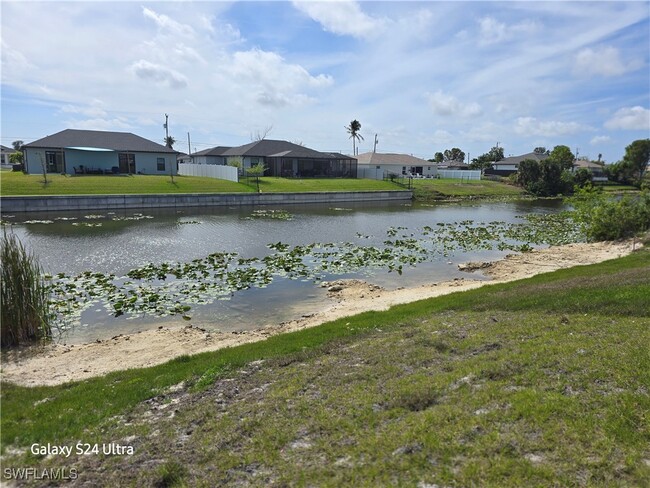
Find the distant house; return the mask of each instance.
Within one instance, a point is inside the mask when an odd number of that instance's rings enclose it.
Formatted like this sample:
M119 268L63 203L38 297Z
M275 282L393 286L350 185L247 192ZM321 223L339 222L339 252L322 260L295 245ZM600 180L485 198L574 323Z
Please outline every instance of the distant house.
M506 176L518 172L519 165L522 161L530 159L540 162L548 158L549 156L548 152L533 152L517 156L511 156L499 161L494 164L492 169L486 169L484 174L489 174L502 176Z
M73 174L146 174L151 175L177 173L176 157L180 152L131 133L67 129L25 145L24 144L25 170L28 174L42 173L44 168L47 173Z
M7 147L3 145L0 145L0 158L1 156L0 163L3 165L11 165L10 159L10 155L17 152L15 149Z
M232 148L225 146L218 146L193 153L190 157L192 163L197 164L209 164L226 165L226 158L223 153Z
M592 181L597 182L605 182L609 180L605 174L604 163L599 162L584 160L574 160L573 167L572 171L575 172L580 169L585 169L589 170L592 174Z
M358 172L360 177L379 179L383 179L385 173L409 176L435 177L437 174L437 167L435 163L406 154L368 152L357 155L358 165Z
M469 170L470 168L468 164L462 162L452 161L444 161L438 164L438 170Z
M321 152L296 144L281 140L262 139L242 146L228 148L217 147L192 154L195 163L214 164L229 164L238 162L244 170L261 163L267 167L266 176L294 177L340 177L357 178L357 162L356 158L337 153Z

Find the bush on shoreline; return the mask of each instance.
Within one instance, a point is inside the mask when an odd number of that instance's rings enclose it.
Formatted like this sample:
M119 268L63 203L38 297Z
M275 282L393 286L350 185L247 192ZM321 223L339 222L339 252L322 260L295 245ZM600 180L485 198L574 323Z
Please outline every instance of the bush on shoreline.
M568 203L574 207L576 219L589 241L599 241L616 240L635 236L650 229L650 191L644 191L639 194L631 195L626 195L620 198L609 196L602 192L588 187L577 192L574 197L567 199Z

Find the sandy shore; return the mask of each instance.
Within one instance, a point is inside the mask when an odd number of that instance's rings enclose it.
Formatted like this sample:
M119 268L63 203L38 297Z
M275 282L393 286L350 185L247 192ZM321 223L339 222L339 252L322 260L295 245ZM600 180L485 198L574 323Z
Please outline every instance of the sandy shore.
M574 244L507 256L502 260L490 263L468 263L459 267L468 272L468 278L445 282L428 284L417 287L388 290L360 280L341 280L322 284L328 288L328 300L318 312L305 314L302 318L257 330L235 333L215 333L185 323L127 335L119 335L111 339L80 345L58 345L36 346L13 351L3 356L1 376L5 380L24 385L51 385L88 378L118 370L151 366L162 363L183 354L194 354L261 340L273 335L315 326L333 320L367 311L381 311L396 305L497 283L511 281L558 269L600 262L629 254L632 250L632 241L614 243ZM490 281L472 279L471 273L478 271L490 277Z

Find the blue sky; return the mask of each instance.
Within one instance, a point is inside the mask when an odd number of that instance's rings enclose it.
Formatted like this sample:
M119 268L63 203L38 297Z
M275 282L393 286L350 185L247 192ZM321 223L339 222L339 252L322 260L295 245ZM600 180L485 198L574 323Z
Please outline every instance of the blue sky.
M351 153L353 147L345 128L354 118L361 122L360 152L370 151L377 133L378 151L407 153L429 159L437 152L457 146L474 158L486 152L498 142L507 155L520 155L541 146L567 145L580 155L612 162L621 159L628 144L637 139L650 137L650 2L362 2L339 1L317 2L89 2L1 1L2 45L1 143L9 147L15 139L29 142L67 128L128 131L162 143L164 114L169 114L170 135L177 139L176 149L187 152L189 131L192 151L219 145L239 146L270 129L267 137L298 142L318 150Z

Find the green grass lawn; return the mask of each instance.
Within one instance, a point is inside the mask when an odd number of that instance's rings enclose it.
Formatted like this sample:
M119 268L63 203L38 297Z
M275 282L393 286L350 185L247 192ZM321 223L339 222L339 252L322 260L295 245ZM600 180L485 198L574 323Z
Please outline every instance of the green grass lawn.
M403 190L403 188L393 183L369 179L322 178L324 179L312 178L299 179L295 178L263 177L260 180L260 191L264 193L299 192L325 192L348 191L366 191L389 190ZM255 181L252 177L248 183L252 188L257 188Z
M463 181L456 179L412 179L415 198L419 200L429 200L446 199L458 197L516 197L524 195L524 191L520 188L503 183L487 180L467 180Z
M65 176L57 174L48 175L48 184L43 183L43 175L26 175L20 172L3 172L0 177L1 192L2 196L27 195L44 195L143 194L191 193L218 193L251 192L255 190L246 185L219 179L187 176L176 176L172 179L168 176L141 175L99 176Z
M54 387L25 388L2 384L2 432L3 466L76 467L81 480L100 486L425 486L648 486L650 482L650 292L650 249L620 259L541 275L533 278L394 307L386 312L371 312L248 345L195 356L185 356L153 368L120 372L100 378ZM91 443L119 442L135 447L134 456L72 455L69 459L15 453L35 442L74 446L78 442Z
M43 175L27 175L17 172L1 172L0 183L2 196L25 195L140 194L189 193L218 193L251 192L258 191L255 179L242 180L241 184L218 179L186 176L175 176L173 183L169 176L138 175L128 176L76 176L48 175L48 184L43 183ZM270 177L261 177L260 182L260 191L264 193L297 192L372 191L383 190L400 190L405 189L395 183L366 179L301 179ZM522 190L505 184L489 181L473 181L443 180L414 180L414 189L416 198L425 200L455 197L505 197L522 195Z

